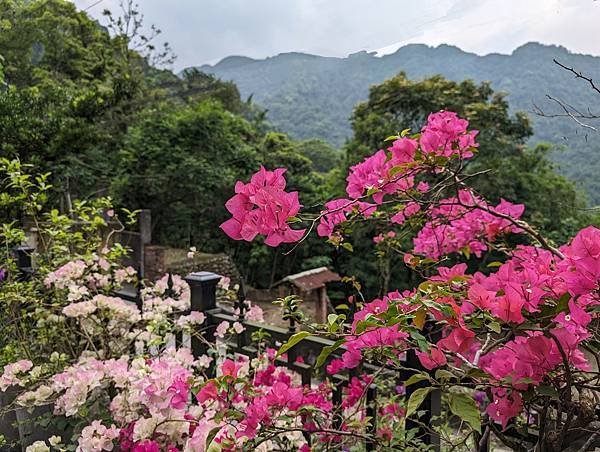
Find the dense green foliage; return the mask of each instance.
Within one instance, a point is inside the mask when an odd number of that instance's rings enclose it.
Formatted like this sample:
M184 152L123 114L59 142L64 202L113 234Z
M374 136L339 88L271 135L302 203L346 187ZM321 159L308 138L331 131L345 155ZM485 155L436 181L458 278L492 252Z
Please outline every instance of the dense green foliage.
M223 205L237 179L245 178L262 164L268 167L283 166L290 168L290 187L302 191L306 205L316 205L325 197L323 173L336 166L338 153L323 142L292 142L284 134L269 132L263 113L249 101L243 101L235 84L195 70L185 71L180 77L167 70L160 70L149 64L149 58L128 49L127 42L136 37L110 34L67 0L0 0L1 33L0 44L6 87L0 94L0 157L18 157L21 161L34 164L39 171L51 171L52 195L57 206L67 209L75 198L92 198L100 194L110 194L121 207L152 209L155 243L181 247L196 246L204 251L231 251L250 279L266 285L294 270L304 268L314 262L315 250L303 250L284 258L257 245L232 245L217 228L227 215Z
M547 93L566 101L581 111L597 110L598 96L587 85L553 63L553 57L593 77L600 72L600 58L573 54L563 48L531 43L517 49L510 55L493 54L481 57L447 45L432 48L422 45L406 45L393 54L382 57L362 52L343 58L322 57L297 53L284 54L263 60L237 57L227 58L215 66L203 66L202 70L212 73L225 80L234 80L243 95L253 94L256 102L269 110L269 119L275 126L299 139L318 137L340 147L353 133L349 118L355 105L367 99L371 85L380 83L404 71L410 79L421 79L438 74L456 82L471 78L477 82L490 81L494 90L505 93L512 109L532 112L535 103L549 113L560 112L560 108L545 98ZM560 170L587 191L590 200L597 204L600 200L600 187L597 176L600 169L600 148L598 134L580 128L568 118L543 118L533 115L533 143L546 142L553 144L551 159L560 164Z
M397 288L409 284L411 276L405 267L381 252L375 265L365 263L364 254L378 231L369 226L355 228L355 252L329 249L320 239L310 238L299 246L277 251L255 243L232 243L217 227L228 215L223 206L236 180L245 179L261 166L287 168L288 190L298 190L305 210L319 213L323 200L343 194L343 179L349 164L384 145L382 139L407 127L419 128L428 112L446 108L468 117L474 127L484 131L479 138L482 151L472 165L472 171L492 166L493 172L475 180L476 187L487 197L526 201L530 221L558 240L571 235L584 217L578 213L581 204L572 185L553 171L544 146L527 151L525 144L532 132L525 115L511 115L506 100L493 92L488 84L456 83L440 77L416 83L401 75L372 88L369 102L358 105L352 118L353 138L347 142L344 154L319 138L338 133L337 143L349 134L345 127L313 118L306 105L319 106L316 115L321 119L341 112L361 92L342 83L334 87L311 78L313 88L332 90L319 93L321 103L313 104L313 91L304 87L284 102L297 107L294 127L308 127L302 134L289 123L285 128L306 139L296 142L283 132L277 132L265 121L266 112L256 107L250 98L244 101L236 84L192 68L179 75L151 66L148 55L127 49L132 36L112 35L66 0L0 0L1 17L0 51L4 84L0 96L0 156L35 164L38 171L52 173L48 180L53 185L50 202L64 212L70 208L73 198L90 199L109 194L120 207L152 210L154 243L180 247L196 246L200 251L230 253L249 282L265 288L290 273L325 265L367 282L373 293L393 283ZM321 63L321 69L345 60L361 67L373 57L362 53L346 60L322 59L295 54L271 59L281 63L276 77L265 78L276 95L287 76L286 65L299 58L298 74L305 74L312 64ZM230 70L252 63L250 59L231 58L216 67ZM281 114L263 97L274 121ZM325 126L320 132L310 128L316 121Z

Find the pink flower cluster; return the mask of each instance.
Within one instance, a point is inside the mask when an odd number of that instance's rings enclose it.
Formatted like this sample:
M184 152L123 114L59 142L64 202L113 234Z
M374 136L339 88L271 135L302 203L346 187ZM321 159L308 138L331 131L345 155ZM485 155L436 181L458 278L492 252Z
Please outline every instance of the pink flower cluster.
M243 412L240 422L234 422L232 429L222 428L214 440L228 451L233 445L240 447L244 442L255 438L259 430L273 426L283 418L292 420L294 427L301 427L310 431L314 425L309 416L300 417L294 412L311 407L327 412L331 410L330 392L323 384L316 389L295 384L289 371L276 367L273 362L275 351L269 349L269 358L262 367L256 369L252 383L241 379L241 363L226 359L222 364L220 370L221 376L206 383L196 395L200 404L207 409L223 413ZM223 422L228 423L226 417Z
M325 206L326 210L321 213L321 218L317 230L318 235L332 237L335 227L347 220L349 214L354 214L365 217L371 216L376 209L376 206L365 202L355 201L347 199L337 199L326 202Z
M138 358L131 361L126 357L116 360L84 359L51 378L51 389L55 396L55 413L75 417L84 407L93 405L102 392L115 393L110 403L110 412L115 424L109 428L96 421L83 429L79 442L79 451L92 451L113 450L119 441L119 450L126 451L155 450L196 450L186 446L193 436L189 426L196 424L204 411L191 405L191 386L195 379L193 369L196 365L190 350L184 348L177 350L169 349L159 357L146 360Z
M299 201L297 192L285 192L286 181L283 176L285 169L277 169L273 171L269 171L263 167L253 175L250 182L246 184L238 181L235 187L235 195L227 201L226 207L233 217L222 224L221 229L230 237L235 240L251 241L258 235L266 235L265 244L275 247L283 243L297 242L304 234L304 229L298 230L292 229L288 223L288 219L297 215L301 206Z
M108 427L104 426L99 420L94 420L91 424L83 429L79 438L77 452L91 452L112 451L114 448L114 440L119 437L119 429L114 426Z
M369 191L373 191L373 199L377 204L381 204L385 195L390 195L400 191L406 191L414 186L414 180L413 176L401 173L399 176L390 176L390 172L394 167L404 164L404 157L408 154L402 153L400 159L395 158L397 154L392 152L392 158L388 158L388 154L383 150L382 149L350 168L350 172L347 178L347 184L346 191L349 196L355 199L360 198ZM412 157L417 146L416 141L406 138L402 138L395 143L389 150L403 149L405 148L412 149Z
M474 130L469 132L467 131L469 123L466 119L459 118L457 114L453 112L443 111L429 114L427 123L422 129L419 141L422 151L427 154L434 154L438 156L449 157L457 155L463 158L469 158L473 156L472 149L479 147L475 140L478 131Z
M364 351L386 348L391 350L398 355L406 345L406 341L408 334L399 330L399 325L394 325L396 326L371 328L364 332L347 339L345 344L346 350L339 359L335 358L327 367L328 374L334 374L339 372L343 369L352 369L357 367L360 363L363 357Z
M430 219L414 238L414 253L435 259L456 252L467 250L478 257L487 249L487 242L494 242L500 235L511 232L520 233L520 229L510 220L519 220L524 210L524 205L516 205L504 200L494 207L489 206L486 202L478 198L468 191L462 189L456 198L449 198L441 201L427 213ZM493 213L502 214L499 216Z
M366 193L373 192L373 200L378 204L382 204L384 196L406 191L414 187L414 176L420 172L429 171L419 159L417 153L419 149L425 155L432 155L450 158L456 156L463 158L469 158L473 156L473 149L479 146L475 140L478 131L467 131L468 121L460 118L453 112L440 111L429 115L427 122L422 129L418 139L404 137L396 140L388 149L389 155L385 150L380 150L350 168L346 190L349 196L355 199L362 197ZM416 188L420 191L427 191L427 185L421 182Z
M141 318L138 308L133 304L118 297L110 297L100 294L95 296L90 300L69 304L63 308L63 314L68 317L77 318L84 320L94 313L101 313L111 320L127 322L133 324L139 321Z
M416 193L426 193L430 188L423 180L415 185L415 176L421 173L439 171L438 163L422 158L428 156L470 158L478 145L475 140L478 131L467 131L468 121L460 118L455 113L442 111L430 115L420 134L413 138L403 137L395 140L387 150L380 150L351 167L347 179L346 191L350 199L336 199L325 203L325 210L321 213L317 231L320 236L332 237L336 226L346 221L351 213L367 217L371 216L378 205L383 203L385 195L406 194L412 190ZM225 204L232 217L220 226L227 235L235 240L251 241L258 235L266 236L265 244L272 246L298 241L306 230L293 230L288 223L288 218L297 216L300 206L297 192L287 193L285 189L284 169L277 169L272 172L261 167L260 171L253 175L249 183L236 182L235 195ZM394 215L393 222L400 224L420 210L420 205L412 201ZM375 205L360 201L360 198L371 196Z

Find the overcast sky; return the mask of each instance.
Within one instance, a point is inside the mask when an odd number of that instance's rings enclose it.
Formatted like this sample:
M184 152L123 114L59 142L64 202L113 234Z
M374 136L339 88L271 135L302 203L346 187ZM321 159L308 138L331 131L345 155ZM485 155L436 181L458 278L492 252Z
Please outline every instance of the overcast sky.
M175 69L215 62L229 55L242 55L261 58L285 52L296 51L329 56L344 56L360 50L380 50L390 53L403 44L418 43L437 45L444 43L457 45L464 50L482 54L494 52L509 53L524 42L535 41L550 44L560 44L575 52L600 55L600 0L137 0L148 24L155 24L163 30L163 39L168 41L178 56ZM100 17L103 8L117 9L120 0L74 0L79 8L86 9L93 17Z

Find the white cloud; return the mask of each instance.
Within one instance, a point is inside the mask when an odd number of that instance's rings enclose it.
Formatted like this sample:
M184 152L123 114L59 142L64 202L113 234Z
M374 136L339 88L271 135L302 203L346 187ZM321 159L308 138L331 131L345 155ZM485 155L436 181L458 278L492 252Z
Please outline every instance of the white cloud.
M335 56L343 56L363 49L392 51L401 45L414 42L436 45L448 43L479 54L494 52L508 53L523 43L531 41L563 45L573 51L600 55L600 41L597 34L600 21L600 3L592 0L422 0L418 2L405 0L138 0L148 23L154 23L162 29L164 38L170 42L178 56L177 68L216 61L228 55L244 55L261 58L283 52L296 51ZM79 8L91 7L88 12L98 18L103 8L115 8L119 0L104 0L92 7L98 0L74 0Z

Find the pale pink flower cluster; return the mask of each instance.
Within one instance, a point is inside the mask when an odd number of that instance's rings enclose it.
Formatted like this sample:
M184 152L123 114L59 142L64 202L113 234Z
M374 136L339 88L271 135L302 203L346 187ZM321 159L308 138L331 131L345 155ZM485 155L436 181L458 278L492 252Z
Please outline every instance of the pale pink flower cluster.
M151 359L137 358L130 361L126 355L117 360L100 360L93 358L83 358L77 363L50 378L49 385L42 385L18 401L26 406L38 405L54 400L55 414L69 417L78 416L103 399L106 394L114 393L109 408L114 424L109 427L96 420L82 430L77 450L82 452L118 450L117 440L124 441L122 450L130 450L126 443L131 439L132 445L155 440L157 436L163 438L166 443L183 448L192 437L189 421L201 418L204 414L200 407L191 404L191 388L196 380L193 369L205 367L211 360L205 356L196 362L189 348L168 348L157 357ZM32 365L25 363L16 363L4 371L7 377L28 371ZM122 433L129 429L132 436L124 439Z
M68 317L85 319L93 313L104 314L107 319L117 322L125 322L133 324L139 321L141 318L138 308L132 303L126 301L118 297L109 297L101 294L94 296L91 300L75 303L71 303L63 308L63 314Z
M231 279L228 277L224 276L219 280L218 284L218 288L224 290L229 290L231 282Z
M114 448L114 440L118 438L120 430L113 425L110 428L105 426L98 420L94 420L90 425L85 427L82 431L78 443L77 452L91 452L112 451Z
M187 315L181 316L176 320L176 325L181 328L187 327L193 325L198 325L203 324L206 318L205 314L201 312L194 311Z
M14 363L7 364L3 369L3 373L0 377L0 391L6 391L7 388L11 386L18 385L21 383L21 379L25 373L29 371L33 366L32 362L28 360L21 360Z
M105 372L105 363L93 358L81 359L81 361L62 372L56 375L52 378L51 387L56 394L62 394L56 399L54 411L56 415L63 414L67 416L73 416L77 414L82 407L86 404L91 392L104 386Z
M80 259L68 262L53 272L49 273L44 280L44 284L49 288L53 288L61 290L65 289L69 289L68 301L77 301L84 298L92 292L108 291L120 287L127 282L131 283L135 280L136 272L132 267L120 268L115 268L106 258L94 254L91 258L86 260Z
M222 321L217 327L214 333L215 336L219 338L223 339L228 332L230 328L230 323L227 321Z
M258 305L249 303L251 302L246 299L246 303L250 305L246 311L244 315L245 320L260 323L264 322L264 314L262 308Z
M85 261L81 260L75 260L67 263L55 271L48 274L43 283L48 287L54 287L58 289L64 289L73 284L74 281L80 281L87 269L87 265Z
M142 312L143 320L152 321L166 321L170 314L186 311L190 309L190 288L183 278L178 275L171 275L172 286L169 292L169 275L164 275L161 279L157 280L152 286L145 288L142 292L143 303Z
M171 290L173 298L177 298L189 301L190 297L190 290L189 286L181 276L173 274L171 277L172 285ZM169 275L166 274L155 282L153 286L148 291L144 291L144 294L149 293L161 296L165 294L169 288Z

